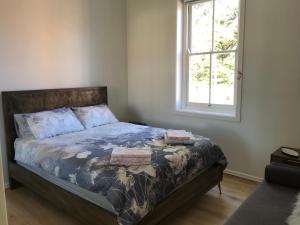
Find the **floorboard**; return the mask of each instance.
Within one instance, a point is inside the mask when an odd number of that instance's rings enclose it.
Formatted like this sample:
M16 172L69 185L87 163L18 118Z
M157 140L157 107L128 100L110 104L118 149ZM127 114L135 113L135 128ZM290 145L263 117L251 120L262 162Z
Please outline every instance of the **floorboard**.
M213 189L204 196L196 198L186 206L178 210L159 224L162 225L223 225L228 218L255 189L258 183L238 178L230 175L225 175L222 185L223 193L220 197L217 187ZM75 220L62 212L61 212L50 204L26 188L23 187L13 191L7 190L6 193L9 225L82 225Z

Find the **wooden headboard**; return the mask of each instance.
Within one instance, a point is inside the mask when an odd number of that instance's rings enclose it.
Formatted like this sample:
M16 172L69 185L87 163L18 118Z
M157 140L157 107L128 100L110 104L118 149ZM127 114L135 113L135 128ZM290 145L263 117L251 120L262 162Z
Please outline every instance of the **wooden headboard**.
M14 142L17 136L14 124L14 114L23 113L30 113L64 107L76 107L93 105L102 104L107 104L107 87L88 87L86 88L80 88L58 89L40 90L22 91L2 92L2 99L4 120L6 140L7 150L7 156L9 161L14 161Z

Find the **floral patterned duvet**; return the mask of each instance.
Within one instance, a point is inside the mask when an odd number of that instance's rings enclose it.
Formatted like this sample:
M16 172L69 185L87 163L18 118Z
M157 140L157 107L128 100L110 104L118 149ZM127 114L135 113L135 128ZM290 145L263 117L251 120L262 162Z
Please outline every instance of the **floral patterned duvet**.
M138 223L141 219L159 203L177 188L181 185L190 180L196 175L202 172L216 163L220 163L226 166L226 159L220 148L213 143L209 139L199 136L195 136L196 140L195 145L165 145L163 138L165 131L164 129L136 125L125 123L114 123L78 132L41 140L29 139L17 139L15 143L15 160L30 166L37 167L56 177L77 185L92 192L102 194L112 205L118 215L119 223L123 225L129 225ZM151 165L135 166L128 166L130 167L110 165L110 156L113 149L124 148L152 148L152 160Z

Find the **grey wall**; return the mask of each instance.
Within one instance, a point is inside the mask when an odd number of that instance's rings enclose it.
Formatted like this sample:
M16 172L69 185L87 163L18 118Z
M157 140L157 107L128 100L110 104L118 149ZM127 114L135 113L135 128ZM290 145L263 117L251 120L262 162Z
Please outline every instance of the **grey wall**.
M300 82L300 0L247 0L246 9L244 68L244 75L242 95L242 119L241 123L202 119L193 117L179 116L174 113L176 62L176 20L177 0L127 0L127 6L128 62L128 97L130 114L131 118L145 121L153 125L169 127L191 129L197 133L210 137L222 147L229 160L229 169L255 176L262 177L265 164L269 161L270 153L281 145L300 147L300 106L299 102L300 92L299 86Z
M73 87L107 85L109 89L109 104L118 117L123 120L127 118L127 80L126 25L126 1L122 0L30 0L23 1L16 0L0 0L0 91L15 90ZM0 127L3 153L4 152L3 123L1 118ZM0 103L0 115L2 119L2 108ZM6 165L4 171L7 176Z

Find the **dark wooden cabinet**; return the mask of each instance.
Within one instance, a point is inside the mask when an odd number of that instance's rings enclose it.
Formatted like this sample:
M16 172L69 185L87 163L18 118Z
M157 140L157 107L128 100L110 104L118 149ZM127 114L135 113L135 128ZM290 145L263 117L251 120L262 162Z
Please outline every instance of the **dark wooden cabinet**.
M275 151L271 156L271 163L281 163L290 165L295 166L299 166L300 168L300 157L295 157L287 155L283 153L282 154L281 148L287 148L292 149L296 151L300 154L300 149L298 149L287 147L281 147Z

